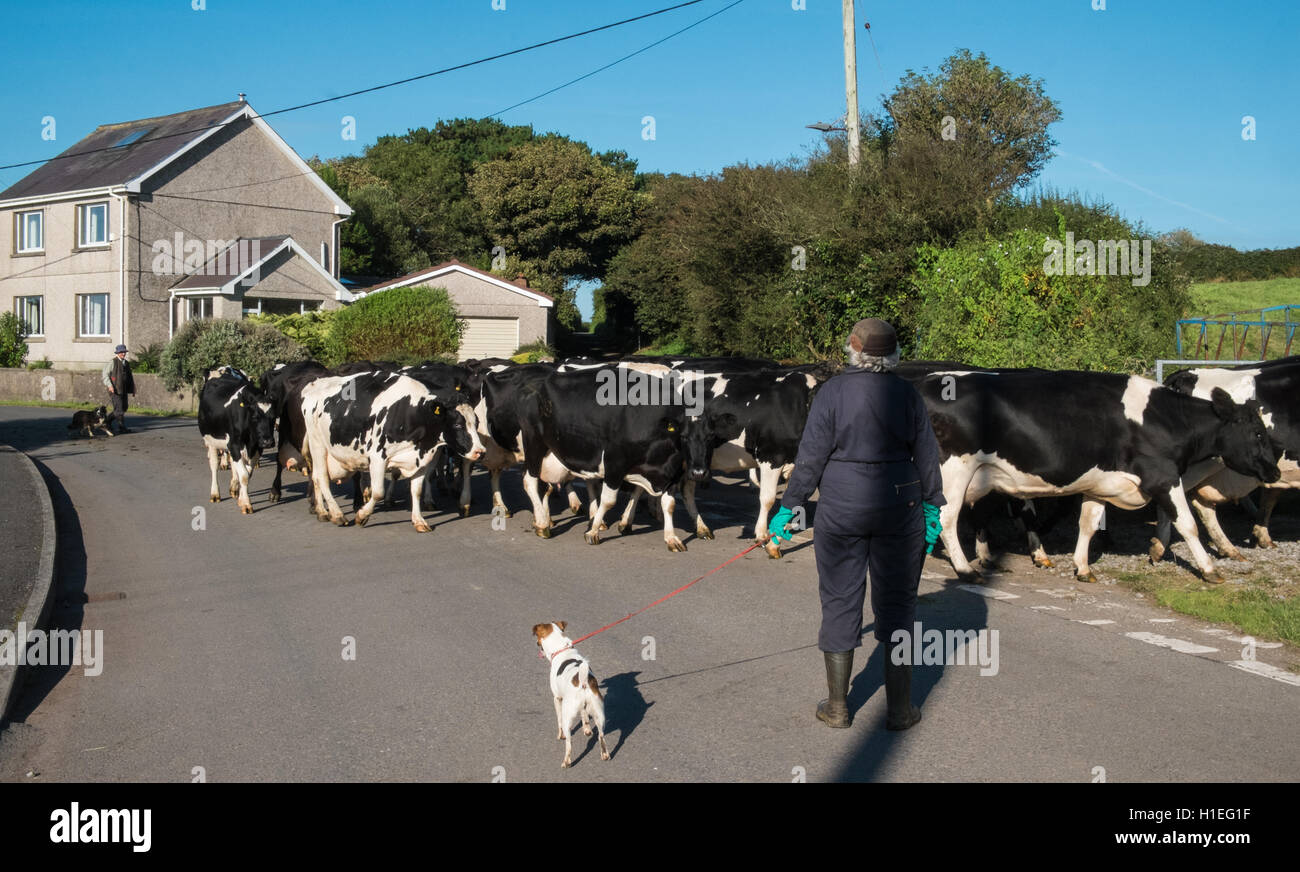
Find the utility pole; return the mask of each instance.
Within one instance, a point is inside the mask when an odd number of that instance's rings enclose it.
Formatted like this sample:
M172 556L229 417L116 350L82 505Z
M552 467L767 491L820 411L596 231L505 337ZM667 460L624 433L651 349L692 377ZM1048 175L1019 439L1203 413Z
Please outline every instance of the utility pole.
M860 141L856 67L855 17L854 0L842 0L843 18L845 74L847 105L846 123L848 144L848 162L851 167L856 167L859 161Z

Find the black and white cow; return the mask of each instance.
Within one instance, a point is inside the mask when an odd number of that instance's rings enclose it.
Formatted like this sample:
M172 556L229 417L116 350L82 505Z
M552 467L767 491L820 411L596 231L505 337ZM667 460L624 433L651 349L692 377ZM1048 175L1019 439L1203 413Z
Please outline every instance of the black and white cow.
M534 394L545 380L557 370L554 364L536 363L535 364L497 365L484 375L480 385L480 399L475 411L484 453L477 462L488 470L490 476L493 512L506 517L512 516L500 491L500 476L505 469L525 461L523 434L525 416L532 413L536 405ZM570 509L578 514L583 506L570 487ZM469 481L470 466L467 462L461 471L464 480ZM467 511L468 505L462 505L462 512Z
M295 470L308 477L308 508L314 512L316 503L311 497L310 465L307 458L306 437L306 425L302 415L301 402L301 390L316 379L331 374L329 369L315 360L278 365L263 375L262 386L277 421L278 433L276 474L269 495L270 502L278 502L282 495L282 476L285 469Z
M1191 550L1197 566L1207 580L1219 580L1213 564L1200 543L1180 479L1196 462L1218 454L1231 469L1269 481L1277 480L1276 458L1257 404L1237 405L1224 391L1215 391L1211 401L1185 396L1143 378L1115 374L1061 371L1007 371L992 373L933 374L915 383L925 400L940 447L946 504L941 510L944 544L959 576L974 576L958 541L955 521L960 508L993 491L1024 497L1082 494L1079 536L1073 560L1078 578L1094 582L1087 550L1107 502L1125 510L1141 508L1153 499L1167 510Z
M753 532L758 541L769 544L768 556L779 557L781 552L775 543L769 543L768 520L782 475L795 460L808 409L819 381L808 373L787 369L695 373L700 379L701 414L687 425L685 454L696 462L688 469L682 488L683 500L699 537L713 539L713 534L698 511L695 500L696 483L707 481L714 472L756 471L759 485L759 508ZM630 524L638 495L634 492L619 527L622 531Z
M664 514L664 540L670 551L687 550L673 528L674 488L682 478L686 458L682 446L686 418L684 406L673 401L672 390L661 376L639 372L636 383L647 390L624 394L608 389L620 378L618 366L573 372L556 372L520 391L519 419L525 465L524 486L533 506L535 533L549 539L552 527L549 507L539 492L539 482L558 485L576 478L601 483L600 497L591 499L591 523L584 537L589 544L599 544L606 514L613 506L624 481L658 498Z
M210 502L217 502L221 499L217 482L217 471L223 452L229 456L231 470L230 495L237 498L241 513L252 514L253 510L248 493L248 481L263 451L275 447L274 416L271 404L253 384L246 374L234 368L224 367L210 373L200 390L198 414L198 426L207 450L211 474Z
M392 372L360 372L352 375L318 378L302 389L302 402L318 517L342 526L348 523L330 490L329 482L360 471L368 471L371 479L370 496L356 514L357 525L365 524L384 495L384 472L391 470L411 481L413 525L418 532L430 531L421 514L420 497L425 475L440 444L451 444L456 452L475 460L483 451L475 428L469 427L455 406L438 400L420 381Z
M1227 468L1215 457L1194 466L1183 478L1183 484L1191 496L1191 504L1221 554L1232 559L1242 559L1241 553L1221 529L1215 506L1244 499L1258 487L1264 487L1252 534L1259 547L1275 547L1267 529L1272 512L1282 491L1300 488L1300 357L1294 356L1280 360L1225 368L1196 368L1173 373L1165 379L1165 385L1181 393L1207 399L1216 387L1224 390L1237 402L1258 401L1262 418L1278 453L1278 481L1267 483ZM1169 519L1164 515L1159 519L1151 553L1152 560L1159 560L1169 545Z

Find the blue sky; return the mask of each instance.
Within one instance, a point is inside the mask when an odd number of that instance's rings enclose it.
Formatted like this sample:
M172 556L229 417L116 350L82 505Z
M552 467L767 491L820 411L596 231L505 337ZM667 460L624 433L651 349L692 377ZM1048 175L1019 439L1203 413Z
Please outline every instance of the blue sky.
M959 47L981 52L1009 72L1043 79L1064 118L1051 129L1059 145L1041 183L1103 198L1156 232L1185 226L1203 238L1247 249L1299 245L1300 113L1295 108L1300 82L1300 3L1106 0L1104 12L1092 9L1095 0L858 0L859 97L865 112L909 69L934 69ZM64 150L98 125L226 102L242 90L262 113L429 71L671 5L672 0L504 0L504 11L488 0L438 0L356 3L327 0L127 0L55 3L8 5L0 47L5 122L0 128L0 164L45 158ZM821 136L804 125L844 115L840 0L806 0L802 11L790 0L746 0L711 20L600 74L500 117L587 141L595 150L624 149L646 170L709 173L738 162L761 163L805 155ZM380 135L433 124L440 118L488 115L573 79L721 9L733 0L709 0L662 16L462 71L268 119L302 156L355 154ZM7 187L31 170L0 169L0 187ZM1242 140L1242 116L1255 117L1256 140ZM342 139L343 115L356 118L356 140ZM56 141L40 137L45 116L56 119ZM643 117L654 116L655 139L643 139ZM862 24L870 21L880 66Z

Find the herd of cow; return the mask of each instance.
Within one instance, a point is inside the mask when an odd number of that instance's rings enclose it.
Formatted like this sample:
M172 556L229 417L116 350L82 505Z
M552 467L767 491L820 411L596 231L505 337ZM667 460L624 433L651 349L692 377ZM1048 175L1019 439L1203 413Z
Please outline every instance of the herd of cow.
M212 472L211 500L219 502L218 463L231 467L230 493L249 514L248 479L263 451L278 450L270 501L279 501L285 468L309 476L308 508L322 520L348 523L329 486L351 476L355 521L363 526L386 495L385 474L411 481L412 524L422 533L430 530L422 515L427 480L459 465L459 513L470 514L470 477L475 462L490 471L493 513L510 516L500 489L500 472L520 463L537 536L551 537L550 492L563 487L575 514L583 508L571 482L586 479L589 497L587 543L597 544L622 487L632 492L617 527L627 530L642 491L656 498L668 549L684 551L672 517L679 492L699 538L714 538L696 506L695 487L716 472L747 472L760 495L753 533L774 558L781 552L766 530L780 481L792 469L810 403L819 385L835 371L827 365L788 366L746 358L639 358L608 362L579 358L557 363L516 364L499 359L403 367L365 362L329 369L315 362L276 365L255 385L249 375L227 366L210 372L200 394L198 421ZM1219 527L1214 508L1264 487L1254 531L1259 546L1272 546L1267 524L1281 488L1300 488L1300 356L1255 365L1187 370L1170 375L1164 386L1137 376L1037 369L985 369L952 363L906 362L896 371L918 389L927 405L942 455L944 547L960 577L976 577L957 537L957 514L992 492L1007 494L1025 525L1036 565L1051 566L1040 543L1033 500L1080 494L1079 533L1074 558L1076 576L1093 582L1088 549L1107 503L1131 510L1156 502L1157 525L1150 556L1157 561L1168 547L1171 524L1185 540L1204 579L1222 580L1198 536L1193 506L1222 556L1241 556ZM611 394L603 389L614 375L636 374L646 391ZM983 524L977 534L977 557L989 558Z

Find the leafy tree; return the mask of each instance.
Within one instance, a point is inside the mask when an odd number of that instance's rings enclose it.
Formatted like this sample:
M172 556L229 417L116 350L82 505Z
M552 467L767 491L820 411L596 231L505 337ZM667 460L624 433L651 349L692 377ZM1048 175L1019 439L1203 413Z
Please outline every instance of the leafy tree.
M0 317L0 367L21 367L28 353L28 347L24 340L27 333L26 323L22 321L12 312L1 312Z
M159 361L159 371L168 390L176 390L185 385L198 389L205 379L207 371L222 365L230 365L242 370L256 380L275 364L306 360L309 352L270 325L257 323L248 320L203 319L188 321L164 348Z
M373 293L334 314L330 334L329 358L334 361L357 360L389 360L408 364L455 354L459 347L461 334L464 328L445 289L418 286L395 288Z

